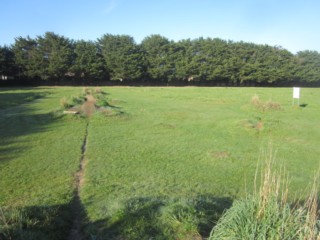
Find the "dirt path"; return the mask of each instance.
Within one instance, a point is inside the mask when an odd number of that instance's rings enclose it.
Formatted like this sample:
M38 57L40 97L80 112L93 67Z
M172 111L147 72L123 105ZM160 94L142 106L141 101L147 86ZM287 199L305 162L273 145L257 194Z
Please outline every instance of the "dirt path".
M68 238L68 240L82 240L83 238L82 239L81 229L85 214L81 201L80 196L81 187L82 187L84 180L83 176L84 172L85 162L85 156L87 144L88 130L89 122L87 122L86 126L84 139L81 148L81 155L80 159L79 168L75 175L75 185L72 202L71 205L73 217L73 223Z
M84 221L85 215L85 211L82 205L80 196L80 192L84 182L84 170L86 161L85 157L88 140L88 134L89 118L87 120L83 142L81 148L81 155L79 163L79 169L75 174L73 200L72 198L71 209L73 217L73 223L69 233L68 240L81 240L83 239L81 231L82 225ZM91 116L96 112L96 99L91 95L86 95L86 102L81 106L81 110L87 118Z
M86 98L86 102L81 106L81 110L84 114L85 116L89 117L93 115L96 111L96 99L91 95L87 95Z

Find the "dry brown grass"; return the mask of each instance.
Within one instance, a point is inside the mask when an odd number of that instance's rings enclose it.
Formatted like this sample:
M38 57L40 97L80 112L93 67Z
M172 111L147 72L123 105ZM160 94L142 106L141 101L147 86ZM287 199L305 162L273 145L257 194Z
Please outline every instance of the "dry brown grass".
M105 115L109 116L107 115L112 115L115 113L111 110L113 109L109 109L107 108L101 107L100 109L99 107L99 111Z
M284 168L279 168L279 171L275 170L275 154L270 150L268 154L267 159L264 166L261 170L261 183L260 188L257 193L256 188L257 172L255 179L255 195L259 197L259 210L257 216L258 219L261 219L271 205L270 202L276 200L278 200L284 208L288 203L288 176ZM300 231L296 233L300 238L298 239L311 240L320 240L319 223L319 216L320 214L318 206L318 197L319 177L319 173L315 175L312 187L310 193L305 201L300 201L304 204L299 203L293 207L293 211L296 211L301 219L303 219L302 224Z
M251 104L257 108L258 109L262 111L275 110L281 110L281 105L279 103L273 102L270 98L269 100L265 102L261 101L258 95L256 93L251 99Z
M316 233L314 230L317 226L320 213L318 207L318 191L319 175L318 173L314 179L313 185L310 193L305 205L308 215L307 213L306 220L304 225L305 233L305 239L313 239L320 240L320 232Z
M67 99L67 98L64 97L60 99L60 106L65 109L69 107L70 107L69 103Z
M83 94L90 94L88 95L92 94L92 90L90 88L86 87L84 87L83 90Z
M280 170L280 173L276 171L273 170L274 160L272 154L272 152L270 151L267 162L266 162L261 174L261 185L259 191L259 192L254 193L258 195L260 199L259 204L259 209L258 213L257 218L262 218L265 212L268 205L269 201L273 201L275 199L279 199L279 196L282 196L281 202L286 204L287 194L288 190L286 181L284 184L284 192L282 189L282 193L280 193L281 187L281 181L283 177ZM255 186L256 184L256 179L255 181Z
M231 239L273 239L296 240L320 240L320 233L318 205L318 197L319 177L315 178L312 189L309 196L306 201L300 200L294 205L288 201L288 175L283 167L279 167L276 161L274 152L271 150L262 153L263 161L263 165L257 168L254 184L254 193L246 196L246 199L237 201L233 205L218 222L211 232L210 240Z
M254 127L257 131L259 131L263 130L263 126L264 126L262 121L258 121Z
M264 123L262 119L258 119L257 121L257 119L251 120L247 119L249 120L245 120L241 121L241 125L247 129L254 129L258 132L262 131L264 128Z
M279 110L281 109L281 105L279 103L273 102L270 98L264 105L265 110Z
M102 89L100 87L96 87L94 90L95 93L99 94L103 93Z
M255 106L259 106L260 104L260 100L258 95L256 93L251 99L251 103Z
M229 157L230 155L230 153L226 151L215 151L217 152L212 152L212 156L217 159L224 159Z

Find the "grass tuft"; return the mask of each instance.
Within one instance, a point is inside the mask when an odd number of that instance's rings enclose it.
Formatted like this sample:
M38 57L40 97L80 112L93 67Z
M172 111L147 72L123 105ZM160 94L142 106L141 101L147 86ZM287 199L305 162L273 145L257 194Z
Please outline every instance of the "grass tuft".
M253 104L255 106L259 106L261 103L258 95L256 93L251 99L251 104Z
M265 102L261 101L258 95L256 93L251 99L251 104L261 111L265 111L274 110L281 110L281 106L279 103L273 102L270 98L269 100Z
M66 97L64 97L60 99L60 106L64 109L66 109L70 107L69 101L68 101Z
M39 211L34 211L34 209L30 209L28 210L15 207L7 207L1 208L0 206L0 239L15 240L19 240L50 239L61 239L67 232L69 227L65 216L60 212L56 209L36 209Z
M270 98L264 105L264 109L267 110L281 110L281 105L279 103L273 102Z
M91 89L87 87L83 87L83 91L82 91L84 95L92 94L92 90Z
M170 240L177 239L192 239L197 240L203 239L202 236L208 236L211 228L212 221L217 221L226 207L230 207L231 203L229 199L221 199L209 197L203 197L188 199L172 199L171 198L144 198L132 199L123 205L124 206L116 211L108 222L101 222L98 224L92 224L87 230L86 236L94 236L94 239L166 239Z
M104 93L102 89L100 88L102 87L96 87L94 90L95 93L98 94L103 94Z
M248 196L244 199L236 201L232 207L224 214L213 229L210 235L210 240L219 239L275 239L292 240L297 239L320 240L320 230L317 200L317 188L318 178L315 178L314 183L309 196L305 202L293 206L288 201L288 190L286 177L284 171L278 171L274 170L274 160L270 157L264 166L259 190ZM255 186L257 181L256 177Z

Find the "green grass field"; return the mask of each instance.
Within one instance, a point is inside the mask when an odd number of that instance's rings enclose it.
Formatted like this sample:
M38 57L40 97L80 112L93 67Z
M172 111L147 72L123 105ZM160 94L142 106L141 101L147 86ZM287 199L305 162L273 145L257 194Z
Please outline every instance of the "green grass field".
M233 200L244 197L246 193L252 191L255 172L260 158L264 158L264 152L270 151L275 152L276 163L284 167L289 174L290 199L303 198L308 192L305 187L311 183L315 172L319 169L320 109L320 89L302 88L300 106L292 106L292 88L204 88L118 87L101 88L107 93L106 98L117 114L107 116L100 112L89 118L62 114L59 103L61 98L79 95L83 90L79 88L54 88L0 89L0 205L2 209L14 208L23 213L27 220L26 227L16 226L11 232L22 239L67 239L72 223L72 203L75 174L79 168L82 144L88 122L88 133L83 181L79 190L83 210L82 235L84 239L177 239L199 239L207 237L223 210L231 206ZM281 108L264 109L255 107L250 100L256 93L262 102L272 101L279 104ZM0 226L4 229L4 217L0 218ZM23 233L30 238L22 238Z

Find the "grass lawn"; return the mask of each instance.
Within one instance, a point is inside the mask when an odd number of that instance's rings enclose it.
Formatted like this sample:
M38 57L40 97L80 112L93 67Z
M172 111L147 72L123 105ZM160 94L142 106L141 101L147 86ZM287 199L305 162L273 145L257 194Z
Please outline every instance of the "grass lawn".
M69 205L73 195L73 188L74 174L78 168L80 155L80 150L84 134L85 121L81 119L76 119L54 113L55 108L59 108L59 98L65 94L70 94L75 91L67 89L63 90L35 88L23 90L0 89L1 108L0 115L0 190L0 207L13 207L22 210L19 214L27 215L25 221L29 231L17 234L12 238L31 239L64 239L70 228L70 217ZM38 95L37 100L25 103L26 99L32 98Z
M176 204L184 207L181 214L188 216L176 217L177 230L187 234L195 229L189 229L188 219L190 208L202 211L205 216L209 215L219 207L228 205L228 200L244 196L246 188L250 191L258 161L265 151L276 151L276 160L280 165L284 165L290 175L291 198L305 194L305 185L312 181L314 170L319 168L318 158L320 151L317 146L320 133L317 122L320 116L319 108L318 89L303 89L301 103L308 105L303 108L292 107L292 89L222 88L108 88L109 98L127 114L111 118L96 116L90 122L88 139L87 164L85 174L85 182L81 195L91 223L103 232L103 236L110 234L147 238L155 234L166 237L167 231L172 234L166 227L160 227L159 220L155 226L153 219L157 218L162 219L166 211ZM257 93L261 101L271 100L281 105L281 110L259 110L251 104L251 98ZM262 128L256 128L258 122L262 122ZM144 222L151 222L153 227ZM169 213L176 216L180 213ZM136 236L137 231L142 234ZM145 220L140 215L145 215Z
M108 101L119 113L111 116L98 113L89 118L88 139L85 156L84 181L80 190L81 201L86 215L83 224L84 236L89 239L148 239L198 239L202 236L207 236L224 209L230 207L233 199L244 197L246 193L252 191L254 176L259 158L265 158L263 152L271 150L275 152L276 163L284 166L289 173L291 199L307 195L306 186L312 181L314 173L319 167L319 150L320 129L318 125L320 110L319 89L302 89L300 102L304 107L292 107L292 88L209 88L111 87L104 88ZM32 88L23 90L0 89L0 190L0 207L15 206L35 212L41 209L49 219L49 232L58 224L65 226L58 233L61 240L70 226L70 204L74 187L74 175L78 168L82 142L85 133L86 119L75 116L63 116L58 112L60 98L79 94L83 88ZM267 100L280 104L281 110L256 108L250 101L256 93L264 104Z

